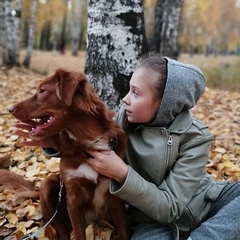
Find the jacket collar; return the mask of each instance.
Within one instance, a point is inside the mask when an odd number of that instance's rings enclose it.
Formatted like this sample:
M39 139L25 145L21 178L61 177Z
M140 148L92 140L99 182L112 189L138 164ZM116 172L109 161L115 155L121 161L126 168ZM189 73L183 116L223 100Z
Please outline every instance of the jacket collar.
M183 110L183 111L178 114L169 127L168 130L173 133L181 134L185 132L189 129L193 122L193 117L190 111L186 109Z

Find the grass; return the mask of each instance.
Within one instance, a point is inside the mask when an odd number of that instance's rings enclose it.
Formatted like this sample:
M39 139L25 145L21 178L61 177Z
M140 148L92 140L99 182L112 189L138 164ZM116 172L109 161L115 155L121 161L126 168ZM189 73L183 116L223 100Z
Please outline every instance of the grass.
M232 64L222 62L219 66L212 67L212 68L203 69L204 72L206 77L206 85L211 88L231 91L235 91L240 92L240 61L237 62Z

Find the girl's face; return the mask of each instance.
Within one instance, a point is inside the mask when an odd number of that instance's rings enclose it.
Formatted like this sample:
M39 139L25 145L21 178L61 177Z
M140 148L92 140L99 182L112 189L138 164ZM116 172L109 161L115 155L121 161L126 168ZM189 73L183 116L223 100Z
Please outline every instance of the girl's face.
M122 99L125 104L125 108L128 121L132 123L147 123L151 121L156 115L160 105L161 99L157 98L156 89L156 82L158 78L158 73L152 70L147 70L144 68L138 67L134 72L130 81L130 89L127 95Z

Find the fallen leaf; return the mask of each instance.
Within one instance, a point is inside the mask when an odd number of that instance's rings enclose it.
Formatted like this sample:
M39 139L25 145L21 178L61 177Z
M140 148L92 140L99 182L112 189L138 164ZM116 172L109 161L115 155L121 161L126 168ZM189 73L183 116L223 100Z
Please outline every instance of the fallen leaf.
M12 213L10 212L6 214L6 218L7 218L9 223L14 224L16 224L18 222L18 218L15 213Z

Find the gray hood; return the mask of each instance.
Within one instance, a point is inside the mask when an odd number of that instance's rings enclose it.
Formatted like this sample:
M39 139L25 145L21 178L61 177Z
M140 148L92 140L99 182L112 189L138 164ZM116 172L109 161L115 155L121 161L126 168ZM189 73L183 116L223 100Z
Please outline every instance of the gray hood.
M165 58L167 61L167 78L164 92L162 100L156 117L154 121L150 125L158 126L162 126L167 124L171 122L183 109L189 109L193 107L197 102L201 96L204 92L205 88L205 79L203 74L201 70L195 66L188 64L184 64L178 61L169 58Z

